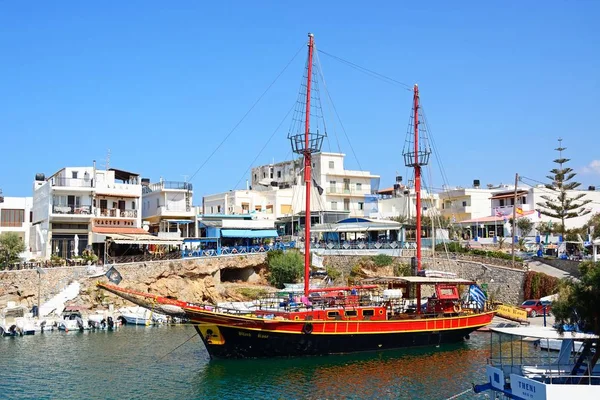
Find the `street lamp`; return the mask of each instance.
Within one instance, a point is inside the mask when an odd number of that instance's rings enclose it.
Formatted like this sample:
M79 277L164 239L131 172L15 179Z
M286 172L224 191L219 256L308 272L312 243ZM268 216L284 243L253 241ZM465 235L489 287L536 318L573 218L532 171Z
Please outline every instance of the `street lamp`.
M38 289L37 308L37 316L39 319L40 307L40 302L41 294L40 296L41 288L41 276L42 274L46 274L46 271L39 267L36 267L36 270L38 274Z

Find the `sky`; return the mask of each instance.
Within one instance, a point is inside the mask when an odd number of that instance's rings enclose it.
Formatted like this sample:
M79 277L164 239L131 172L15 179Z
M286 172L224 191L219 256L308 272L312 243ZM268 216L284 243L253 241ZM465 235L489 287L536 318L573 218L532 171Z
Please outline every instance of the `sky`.
M327 55L333 55L410 86L418 83L430 133L436 143L437 157L432 157L428 186L470 186L475 178L483 184L513 184L515 172L527 178L524 182L546 181L560 136L581 186L600 185L600 76L600 1L471 2L467 1L374 2L354 1L286 2L278 1L166 2L150 1L62 2L0 2L0 186L5 196L31 196L35 173L53 174L64 166L106 166L108 153L110 167L132 171L152 180L193 181L195 203L201 203L201 196L245 187L251 167L292 158L287 134L292 122L288 112L296 102L306 59L307 32L313 32L330 101L321 87L328 137L323 150L347 153L345 169L364 169L381 176L381 187L392 186L396 175L410 176L401 157L413 96L405 86L378 80Z

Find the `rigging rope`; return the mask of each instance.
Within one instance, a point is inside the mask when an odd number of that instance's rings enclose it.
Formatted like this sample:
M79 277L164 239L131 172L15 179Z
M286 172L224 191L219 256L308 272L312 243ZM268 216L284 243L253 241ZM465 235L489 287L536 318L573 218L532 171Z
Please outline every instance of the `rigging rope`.
M156 360L156 362L160 362L162 360L166 357L174 352L182 346L188 342L192 339L197 336L197 333L195 333L185 341L172 350Z
M276 77L268 86L265 90L258 98L249 109L235 125L206 159L195 172L190 176L190 182L197 174L210 160L214 155L222 146L258 104L266 94L284 73L300 52L305 46L304 42L303 44L294 55L281 71Z
M238 181L234 187L234 189L237 189L240 183L247 175L246 175L251 168L273 138L283 124L287 119L290 114L295 108L295 103L289 110L270 136L267 141L250 164Z
M392 83L397 84L403 86L406 90L411 91L414 86L399 81L369 69L361 66L337 56L333 55L322 50L316 50L319 52L339 61L359 71L376 78L388 83Z
M452 400L462 396L467 393L473 390L474 389L470 388L450 397L445 400Z

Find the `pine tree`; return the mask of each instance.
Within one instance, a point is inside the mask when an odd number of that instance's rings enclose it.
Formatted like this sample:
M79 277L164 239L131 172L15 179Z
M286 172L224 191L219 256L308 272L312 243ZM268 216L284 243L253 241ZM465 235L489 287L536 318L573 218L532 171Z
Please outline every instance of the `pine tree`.
M562 138L559 138L559 147L555 149L559 154L559 158L552 161L559 166L550 171L552 175L546 177L551 180L551 184L545 184L546 189L553 191L555 195L544 195L540 197L545 201L537 204L540 208L540 213L549 217L561 220L561 233L564 238L565 232L565 220L588 214L592 211L584 209L584 206L591 202L591 200L582 200L586 193L580 193L573 196L569 196L568 191L574 190L581 185L579 182L571 181L576 175L572 168L566 167L565 164L571 160L563 157L562 152L567 149L562 146Z

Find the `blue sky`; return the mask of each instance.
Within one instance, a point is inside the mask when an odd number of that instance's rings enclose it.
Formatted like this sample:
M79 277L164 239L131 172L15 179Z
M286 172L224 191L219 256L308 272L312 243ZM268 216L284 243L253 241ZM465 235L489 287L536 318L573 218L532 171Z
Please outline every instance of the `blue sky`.
M5 196L30 196L34 173L52 174L63 166L104 165L109 148L111 167L131 170L151 179L181 180L194 174L196 204L201 202L200 196L244 186L248 167L291 157L286 135L291 122L289 118L269 143L269 138L296 100L305 60L305 48L210 161L199 168L303 44L309 31L315 34L317 48L408 84L418 83L428 120L450 185L469 185L474 178L486 183L512 183L515 172L542 181L551 167L558 136L563 137L571 163L583 185L600 184L600 153L598 149L600 118L600 44L599 1L503 2L355 2L351 1L303 2L161 2L155 1L101 2L3 2L0 6L0 132L2 144L0 184ZM327 151L344 151L347 169L366 169L382 176L382 186L391 186L396 173L408 176L401 156L412 99L410 91L369 77L321 53L320 58L327 85L349 140L335 117L329 113ZM432 186L442 186L438 164L433 165Z

